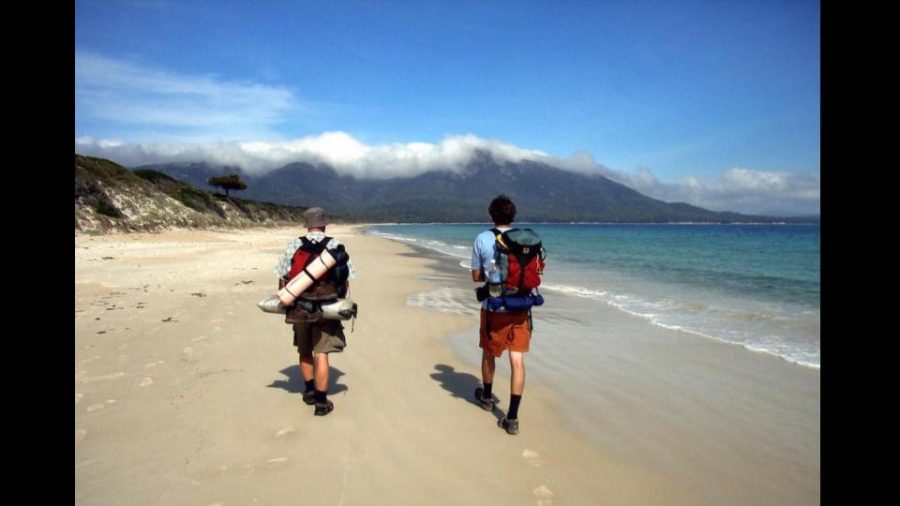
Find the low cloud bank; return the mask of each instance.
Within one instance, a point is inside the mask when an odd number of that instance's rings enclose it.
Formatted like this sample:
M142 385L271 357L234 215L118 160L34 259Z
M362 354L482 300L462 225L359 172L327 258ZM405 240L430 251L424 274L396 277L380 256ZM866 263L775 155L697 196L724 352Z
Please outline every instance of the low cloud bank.
M537 150L524 149L499 141L483 139L473 135L450 135L438 144L420 142L379 145L372 146L364 144L345 132L334 131L287 141L226 142L201 144L175 143L131 144L112 139L77 138L75 142L75 151L83 154L108 158L127 166L134 166L158 163L203 162L220 165L238 166L252 174L261 174L294 162L325 163L341 173L360 178L377 178L382 179L413 176L433 170L461 170L480 152L488 152L498 161L519 162L525 160L539 161L565 169L583 172L610 172L586 154L578 154L569 159L558 159Z
M580 173L602 175L626 185L648 196L668 202L684 202L712 210L771 215L819 215L820 181L818 174L763 171L734 168L717 177L703 179L691 177L676 183L661 183L648 168L635 173L616 172L600 164L588 153L578 153L566 159L551 156L541 151L520 148L500 141L483 139L473 135L450 135L437 144L418 142L368 146L345 132L335 131L286 141L233 142L200 144L173 143L131 144L112 139L77 138L74 150L80 154L107 158L129 167L151 164L197 162L240 167L248 173L258 175L294 162L324 163L341 173L359 178L382 179L413 176L433 170L461 170L482 152L488 152L498 161L518 162L529 160Z
M668 202L683 202L711 210L773 216L811 216L820 214L820 176L815 173L795 173L772 171L756 171L738 168L733 168L716 177L704 179L689 177L679 183L663 183L657 180L649 169L643 169L635 174L617 174L614 179L648 196Z

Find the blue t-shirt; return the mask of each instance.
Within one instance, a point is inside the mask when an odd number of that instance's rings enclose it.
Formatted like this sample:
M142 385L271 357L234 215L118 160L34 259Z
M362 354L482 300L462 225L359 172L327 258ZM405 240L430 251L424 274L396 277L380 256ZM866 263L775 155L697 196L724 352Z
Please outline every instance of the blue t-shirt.
M471 263L471 269L475 271L480 269L486 271L490 271L491 262L494 258L495 252L496 234L491 230L487 230L482 232L476 237L473 245ZM512 227L495 227L502 232L508 230ZM482 308L487 309L487 301L482 301Z

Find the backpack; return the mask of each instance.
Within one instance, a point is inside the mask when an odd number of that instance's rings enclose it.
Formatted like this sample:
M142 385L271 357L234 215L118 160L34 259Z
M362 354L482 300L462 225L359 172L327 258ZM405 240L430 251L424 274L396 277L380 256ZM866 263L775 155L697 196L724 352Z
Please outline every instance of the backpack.
M541 277L545 264L545 251L540 237L533 230L514 228L502 232L495 228L491 230L495 235L495 260L500 272L503 285L503 292L505 296L525 295L529 294L541 284Z
M343 245L339 245L334 249L328 251L337 259L337 264L326 272L321 278L317 280L305 291L299 297L306 300L331 300L345 297L348 289L347 280L349 276L349 268L346 263L349 258ZM304 235L300 237L302 243L294 253L288 275L285 277L285 281L291 280L301 272L325 250L327 245L332 238L325 236L321 241L314 243L308 240Z

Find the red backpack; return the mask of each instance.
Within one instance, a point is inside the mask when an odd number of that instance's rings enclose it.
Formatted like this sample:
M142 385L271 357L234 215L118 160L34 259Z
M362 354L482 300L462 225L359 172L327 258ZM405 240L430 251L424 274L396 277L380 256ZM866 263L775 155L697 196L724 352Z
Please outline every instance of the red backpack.
M533 230L513 228L502 232L495 228L491 230L496 236L496 250L495 259L501 274L501 279L504 283L504 295L522 295L530 293L541 284L541 277L545 264L545 252L540 238Z
M342 244L336 249L332 254L338 260L338 264L330 269L301 295L301 298L308 300L329 300L345 296L347 289L346 283L349 273L346 263L347 257ZM292 279L307 268L325 249L331 238L326 236L321 241L314 243L301 236L302 245L294 252L289 272L280 285Z

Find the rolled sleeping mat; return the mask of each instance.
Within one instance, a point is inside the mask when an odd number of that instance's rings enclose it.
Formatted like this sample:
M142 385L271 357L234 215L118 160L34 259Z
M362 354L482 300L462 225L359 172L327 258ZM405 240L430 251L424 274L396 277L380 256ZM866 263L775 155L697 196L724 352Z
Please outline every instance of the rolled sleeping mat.
M278 299L286 306L291 304L320 277L332 267L336 264L336 260L327 249L326 249L303 270L287 283L277 294Z
M330 304L322 303L320 307L322 314L322 318L333 320L348 320L348 319L357 317L357 304L350 299L338 299Z

